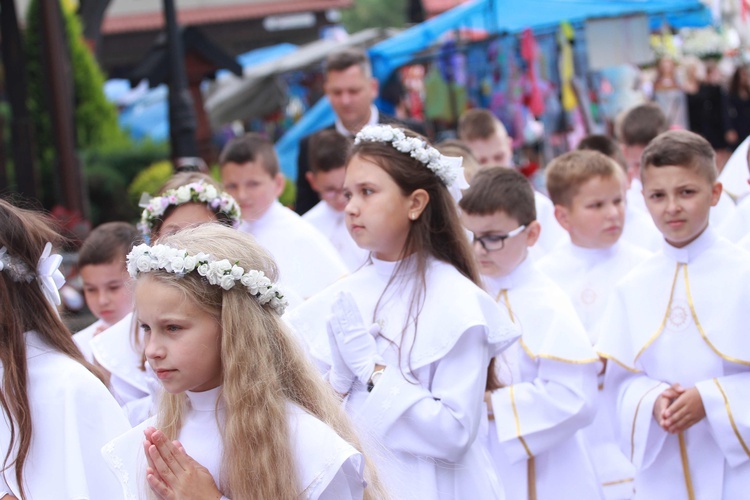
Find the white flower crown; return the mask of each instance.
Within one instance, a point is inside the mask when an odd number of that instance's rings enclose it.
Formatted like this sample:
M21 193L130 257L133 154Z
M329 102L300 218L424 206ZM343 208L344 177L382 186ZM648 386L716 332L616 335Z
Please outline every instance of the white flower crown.
M233 197L226 192L218 190L213 186L202 181L198 181L180 186L178 188L165 191L162 195L151 198L144 194L140 204L144 208L139 226L144 235L148 235L153 227L155 220L161 217L169 206L176 206L190 202L204 203L213 209L225 214L235 223L239 222L241 213L239 206Z
M457 181L466 184L462 166L463 159L459 157L450 157L442 155L439 151L422 140L415 137L407 137L402 129L393 127L389 125L367 125L356 136L354 143L358 144L362 142L389 142L398 152L407 153L423 164L437 175L446 187L450 187Z
M232 289L238 280L262 305L268 304L277 314L282 315L288 303L281 290L262 271L252 270L247 271L226 259L217 260L212 256L202 252L192 256L185 250L181 250L165 245L159 244L152 246L141 244L132 249L127 258L127 269L130 276L134 278L140 273L161 270L183 276L191 272L196 271L212 285L217 285L226 290Z

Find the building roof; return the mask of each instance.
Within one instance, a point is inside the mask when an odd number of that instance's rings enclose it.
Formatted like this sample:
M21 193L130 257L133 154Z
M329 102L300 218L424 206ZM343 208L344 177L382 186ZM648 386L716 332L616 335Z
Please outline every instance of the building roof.
M212 24L245 19L255 19L270 16L350 7L354 0L296 0L280 1L251 2L225 5L215 5L203 7L187 7L178 9L177 15L178 23L182 25L193 25ZM163 16L160 10L149 12L141 12L105 17L102 27L102 34L111 34L142 31L152 31L161 29L163 25Z

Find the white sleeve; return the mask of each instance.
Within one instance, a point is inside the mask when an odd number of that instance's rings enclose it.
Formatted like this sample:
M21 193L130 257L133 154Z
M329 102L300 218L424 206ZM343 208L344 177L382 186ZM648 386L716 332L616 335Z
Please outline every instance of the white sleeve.
M671 386L667 383L653 379L641 373L634 373L627 370L615 362L610 360L607 366L605 377L605 386L611 386L616 397L616 418L615 427L618 437L620 448L638 470L648 468L660 452L666 440L668 434L658 423L653 416L653 410L656 400L661 393Z
M730 466L736 467L747 462L750 458L750 371L712 379L700 382L696 385L702 400L712 435L720 448Z
M392 450L455 462L463 456L475 439L484 407L483 398L489 361L489 351L485 327L478 326L467 329L446 356L433 364L434 370L429 388L414 380L407 380L408 372L404 374L396 367L387 367L358 413L360 422Z
M362 479L362 473L359 466L353 460L346 460L338 470L333 478L318 496L310 497L311 499L326 500L360 500L364 497L365 485Z
M543 453L567 439L574 433L586 426L593 420L596 410L597 388L596 376L599 364L595 362L580 364L543 359L538 360L539 366L538 376L532 381L515 384L495 390L491 396L495 422L496 436L503 445L502 447L512 462L524 460Z

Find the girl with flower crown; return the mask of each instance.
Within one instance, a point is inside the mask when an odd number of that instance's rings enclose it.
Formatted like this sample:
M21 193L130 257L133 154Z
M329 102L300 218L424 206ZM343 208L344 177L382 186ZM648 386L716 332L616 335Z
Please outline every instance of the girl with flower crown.
M59 255L51 254L51 244L61 239L41 214L21 209L0 199L0 362L0 407L3 417L0 422L0 498L50 499L55 498L115 498L119 489L116 478L101 461L99 450L104 444L129 428L127 421L101 379L101 373L86 361L73 342L71 334L57 314L56 306L60 304L58 289L65 281L57 269L62 260Z
M366 127L358 134L347 164L344 188L347 197L346 224L357 244L371 252L371 263L292 310L286 317L307 344L307 348L336 391L347 396L345 407L362 429L386 447L388 453L377 463L384 481L396 497L405 499L502 498L502 492L481 439L477 439L482 419L483 398L490 359L518 337L510 320L481 288L471 250L458 220L457 210L448 188L460 188L463 177L459 159L443 157L423 140L404 130L381 125Z
M135 279L136 316L143 332L146 358L165 389L156 415L104 447L102 454L120 479L124 498L149 498L332 499L384 498L375 472L361 453L354 431L334 395L309 362L280 318L287 303L283 293L274 283L277 272L272 258L249 236L211 223L164 237L155 246L139 245L128 255L128 270Z
M228 226L236 225L240 218L240 209L234 199L221 189L220 185L207 175L193 172L175 174L160 190L159 194L146 202L141 219L140 227L146 237L153 241L161 236L174 233L186 227L213 222ZM131 313L120 321L92 339L90 345L95 362L110 373L110 387L114 395L123 406L132 425L138 424L153 413L153 395L159 384L144 362L142 342Z

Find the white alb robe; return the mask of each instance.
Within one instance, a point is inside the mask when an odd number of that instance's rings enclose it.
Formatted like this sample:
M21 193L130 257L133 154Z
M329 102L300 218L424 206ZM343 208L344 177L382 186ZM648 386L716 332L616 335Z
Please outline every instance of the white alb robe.
M498 278L484 277L485 287L508 312L522 333L516 349L507 351L496 359L496 372L503 387L490 394L495 417L490 422L488 443L498 475L504 483L507 499L601 499L602 494L582 431L595 417L597 392L596 375L599 368L599 359L593 349L572 305L564 293L527 258L510 275ZM529 494L532 486L537 494Z
M117 400L122 406L131 424L136 425L154 413L154 399L161 386L149 366L143 359L143 345L140 329L136 330L137 326L133 313L129 313L121 320L91 339L90 345L95 361L110 373L110 389Z
M97 329L108 326L105 322L99 319L87 327L79 331L73 335L73 339L77 346L88 362L94 363L93 353L90 344L91 340L92 340Z
M596 342L595 335L599 332L598 323L609 320L604 314L616 284L635 268L650 258L651 253L623 241L619 241L609 249L587 249L568 243L559 247L539 264L539 268L568 294L592 342ZM601 404L593 423L584 430L598 475L607 499L616 500L632 498L634 470L629 460L618 447L612 423L614 418L613 408ZM610 387L600 383L600 401L611 400Z
M331 353L326 330L326 322L338 292L344 290L353 295L365 323L375 322L381 327L377 347L387 366L371 393L357 381L352 389L345 407L365 435L370 434L387 448L388 454L373 456L381 477L396 499L502 499L502 490L494 473L479 427L485 415L483 400L488 365L491 357L507 347L519 336L506 313L481 289L448 264L430 258L426 272L425 297L419 317L416 337L410 320L402 341L402 330L406 324L409 292L417 279L414 269L408 264L382 298L379 311L375 314L375 307L398 263L373 259L371 263L294 309L285 317L307 345L308 351L322 369L330 366Z
M28 366L27 392L31 410L32 438L24 470L26 500L68 499L82 499L101 500L118 498L119 488L117 479L101 460L99 450L105 443L129 429L128 422L104 384L79 363L47 345L37 333L32 331L25 334ZM0 424L0 450L4 457L10 442L10 428L4 415ZM5 473L5 482L14 495L20 498L20 492L15 476L15 467L10 467Z
M554 215L554 206L550 199L538 191L534 191L535 202L537 221L539 221L541 228L539 239L536 244L530 250L530 254L533 258L538 259L561 243L567 241L568 237L566 232L559 223Z
M329 240L337 251L350 272L353 272L360 268L367 260L370 252L358 246L351 236L346 226L345 219L345 213L337 211L323 200L318 203L309 211L302 215L302 219L310 223Z
M280 283L289 287L305 300L346 275L348 271L332 244L320 232L294 212L275 201L257 221L243 221L239 229L254 236L263 247L270 252L278 267L280 274Z
M300 498L308 500L356 500L362 498L365 485L363 477L364 461L363 455L345 441L328 426L296 405L289 403L287 407L287 416L294 458L297 486ZM186 392L189 407L178 437L187 454L209 470L217 486L221 489L220 473L223 449L221 433L218 422L223 422L227 415L220 400L217 413L217 401L220 396L221 386L205 392ZM123 499L147 499L148 484L145 477L146 459L142 445L145 427L155 427L158 417L154 416L104 446L101 452L106 463L119 479Z
M750 255L714 233L709 227L694 241L681 249L665 244L662 252L649 259L620 283L609 306L597 347L601 355L609 358L605 384L617 387L616 397L610 403L616 406L620 446L636 467L635 486L637 499L744 499L750 485L750 367L750 345L746 334L750 318L750 311L744 299L750 295ZM653 406L658 396L674 382L686 388L697 387L708 416L679 435L667 434L653 417Z
M736 243L746 236L750 234L750 196L743 198L737 205L735 209L728 218L719 225L718 232L731 241Z

